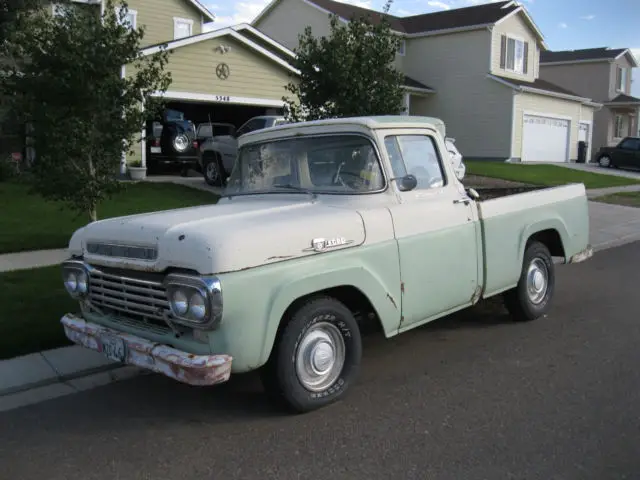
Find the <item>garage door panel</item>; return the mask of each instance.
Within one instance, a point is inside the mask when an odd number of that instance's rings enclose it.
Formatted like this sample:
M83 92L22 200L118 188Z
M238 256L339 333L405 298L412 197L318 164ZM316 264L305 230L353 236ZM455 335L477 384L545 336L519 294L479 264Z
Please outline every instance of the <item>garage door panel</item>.
M566 162L568 159L568 152L570 132L570 121L566 119L540 115L524 114L523 119L522 146L522 162Z

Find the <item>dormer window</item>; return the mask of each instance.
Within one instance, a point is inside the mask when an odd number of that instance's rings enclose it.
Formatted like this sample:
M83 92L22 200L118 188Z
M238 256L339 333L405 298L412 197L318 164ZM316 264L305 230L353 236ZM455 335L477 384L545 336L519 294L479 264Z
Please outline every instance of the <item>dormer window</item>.
M528 74L528 52L529 44L522 39L507 35L501 35L500 68L509 72L520 74Z

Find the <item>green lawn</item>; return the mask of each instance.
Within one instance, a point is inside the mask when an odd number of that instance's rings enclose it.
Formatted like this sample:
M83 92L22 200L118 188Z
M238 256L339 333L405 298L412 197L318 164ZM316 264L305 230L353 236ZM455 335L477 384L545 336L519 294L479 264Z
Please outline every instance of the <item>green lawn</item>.
M640 181L618 176L593 173L581 171L554 165L525 165L500 162L465 161L466 169L466 174L482 176L536 185L555 186L570 183L584 183L587 189L611 187L636 184L640 184Z
M56 203L45 201L39 196L28 193L28 186L9 182L0 182L0 254L12 252L66 247L73 232L80 227L88 223L88 218L83 215L78 217L76 213ZM98 218L102 219L125 215L213 203L217 203L218 197L212 193L172 183L149 183L126 184L126 190L103 202L98 208Z
M62 281L60 266L54 266L29 270L0 273L0 303L2 310L0 317L0 360L48 349L72 344L66 338L60 320L65 313L79 311L78 303L71 299L64 288Z
M595 198L594 200L600 202L628 206L636 207L640 207L640 192L618 192L620 193L611 194Z

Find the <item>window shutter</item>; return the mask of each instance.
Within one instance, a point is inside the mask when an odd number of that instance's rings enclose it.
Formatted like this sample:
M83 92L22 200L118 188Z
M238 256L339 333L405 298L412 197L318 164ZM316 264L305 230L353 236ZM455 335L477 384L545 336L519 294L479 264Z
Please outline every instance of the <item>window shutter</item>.
M506 35L501 35L501 39L500 58L500 67L501 69L505 69L506 65L506 52L507 40Z
M523 73L526 74L528 73L528 50L529 44L528 42L524 42L523 51Z

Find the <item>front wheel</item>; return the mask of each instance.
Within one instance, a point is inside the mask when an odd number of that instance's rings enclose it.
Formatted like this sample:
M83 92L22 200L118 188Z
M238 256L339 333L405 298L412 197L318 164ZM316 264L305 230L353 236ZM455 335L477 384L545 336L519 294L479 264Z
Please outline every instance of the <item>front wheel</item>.
M353 315L341 302L329 297L316 297L306 302L294 311L277 340L269 360L262 370L262 380L266 391L270 397L297 413L305 413L325 406L344 398L348 388L355 380L358 374L362 353L361 337L358 325Z
M608 168L612 166L611 158L609 156L605 155L604 155L600 157L598 161L599 165L604 168Z
M524 254L522 269L518 284L514 289L505 292L504 297L505 305L513 318L518 321L531 321L545 315L550 308L555 286L555 270L552 257L547 247L538 241L533 241L528 244Z

